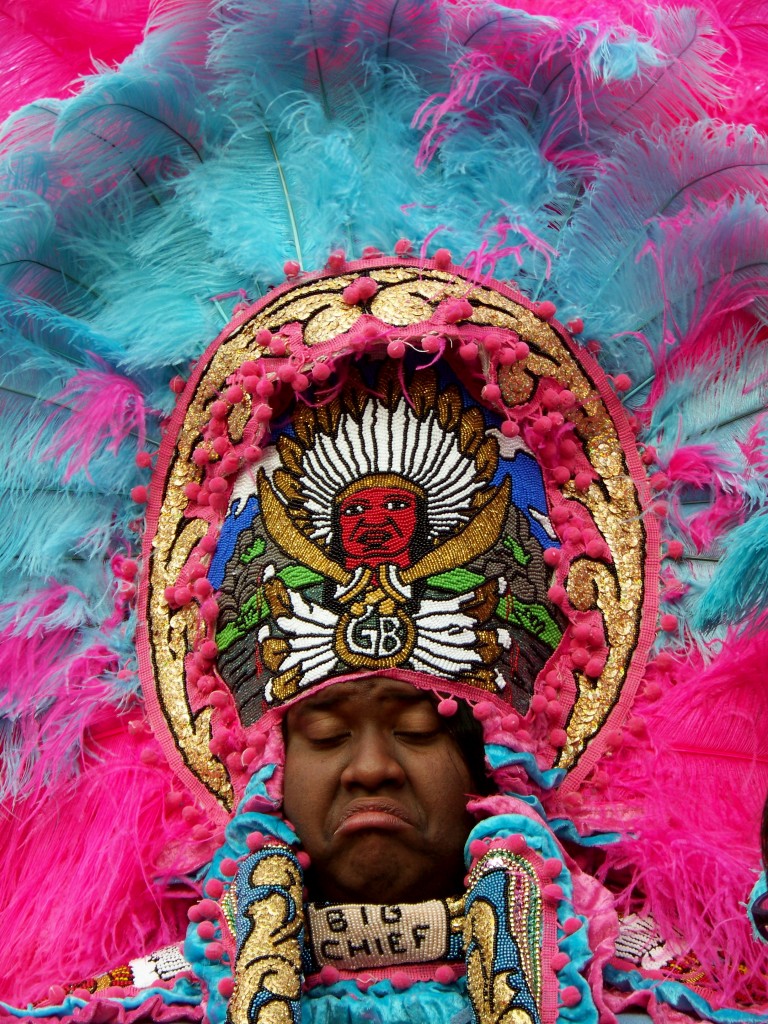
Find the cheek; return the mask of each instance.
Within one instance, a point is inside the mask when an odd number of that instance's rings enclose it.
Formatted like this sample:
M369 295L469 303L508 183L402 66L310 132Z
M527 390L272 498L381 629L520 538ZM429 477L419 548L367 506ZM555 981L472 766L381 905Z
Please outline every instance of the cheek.
M323 814L323 796L322 775L310 760L297 753L293 744L289 744L286 753L284 774L283 809L285 816L295 827L300 838L305 845L322 828ZM312 786L308 786L308 779L312 779Z
M432 767L428 775L424 780L424 789L429 795L430 818L433 825L443 834L455 837L465 837L473 820L466 809L468 796L472 791L472 783L470 774L460 754L453 747L443 752L443 756Z

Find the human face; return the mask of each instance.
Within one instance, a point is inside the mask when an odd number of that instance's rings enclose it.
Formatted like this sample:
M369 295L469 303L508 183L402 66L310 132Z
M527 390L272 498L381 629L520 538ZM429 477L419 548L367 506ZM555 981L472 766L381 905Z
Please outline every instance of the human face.
M464 872L463 847L473 821L465 806L472 787L470 771L429 696L404 682L376 677L369 680L339 683L293 706L286 715L286 751L284 785L284 809L312 862L307 881L315 901L413 902L449 896L461 891Z
M340 520L341 542L346 558L346 568L355 568L359 565L377 566L387 561L407 568L409 561L409 549L417 524L416 496L405 488L373 486L360 489L347 496L340 505Z

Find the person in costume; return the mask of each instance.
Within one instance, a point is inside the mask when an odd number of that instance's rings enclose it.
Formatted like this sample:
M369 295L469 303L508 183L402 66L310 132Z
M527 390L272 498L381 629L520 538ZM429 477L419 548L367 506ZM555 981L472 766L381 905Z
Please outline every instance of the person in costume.
M32 102L8 123L2 168L2 397L9 512L1 527L3 728L8 821L1 839L7 886L0 942L7 968L2 1011L15 1019L271 1021L472 1021L488 1024L610 1024L623 1009L647 1008L660 1024L685 1016L732 1024L763 1019L768 1003L765 969L743 910L759 863L755 837L764 772L765 554L765 138L742 121L768 122L756 63L764 19L745 2L723 23L714 9L666 6L459 2L191 2L157 4L144 42L118 70L101 72L69 101ZM435 744L427 818L398 757ZM373 745L373 782L342 762L359 729ZM423 820L429 867L404 852ZM311 730L328 710L345 728L315 740ZM426 715L428 728L399 729L399 715ZM463 744L482 732L484 765Z

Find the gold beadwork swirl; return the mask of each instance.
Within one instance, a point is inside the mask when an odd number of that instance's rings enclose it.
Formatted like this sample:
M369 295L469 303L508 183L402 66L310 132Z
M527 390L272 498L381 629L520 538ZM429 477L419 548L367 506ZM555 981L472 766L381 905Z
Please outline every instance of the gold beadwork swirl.
M301 876L282 853L261 858L255 865L248 881L252 888L273 886L278 889L244 912L250 921L250 932L238 951L235 967L235 987L228 1003L228 1024L293 1024L290 1002L299 999L301 990L301 954L300 933L303 926ZM253 1007L255 996L267 992L272 997L260 1007ZM289 911L292 902L297 912L291 919Z

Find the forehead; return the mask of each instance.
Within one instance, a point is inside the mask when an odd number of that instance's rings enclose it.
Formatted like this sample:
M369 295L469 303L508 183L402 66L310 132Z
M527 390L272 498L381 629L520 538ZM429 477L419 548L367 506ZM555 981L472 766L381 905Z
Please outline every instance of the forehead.
M354 713L367 707L384 708L424 704L434 706L433 699L429 693L401 680L376 677L368 679L345 681L330 686L319 692L307 697L289 709L285 718L285 724L289 734L292 725L313 714L338 711Z

